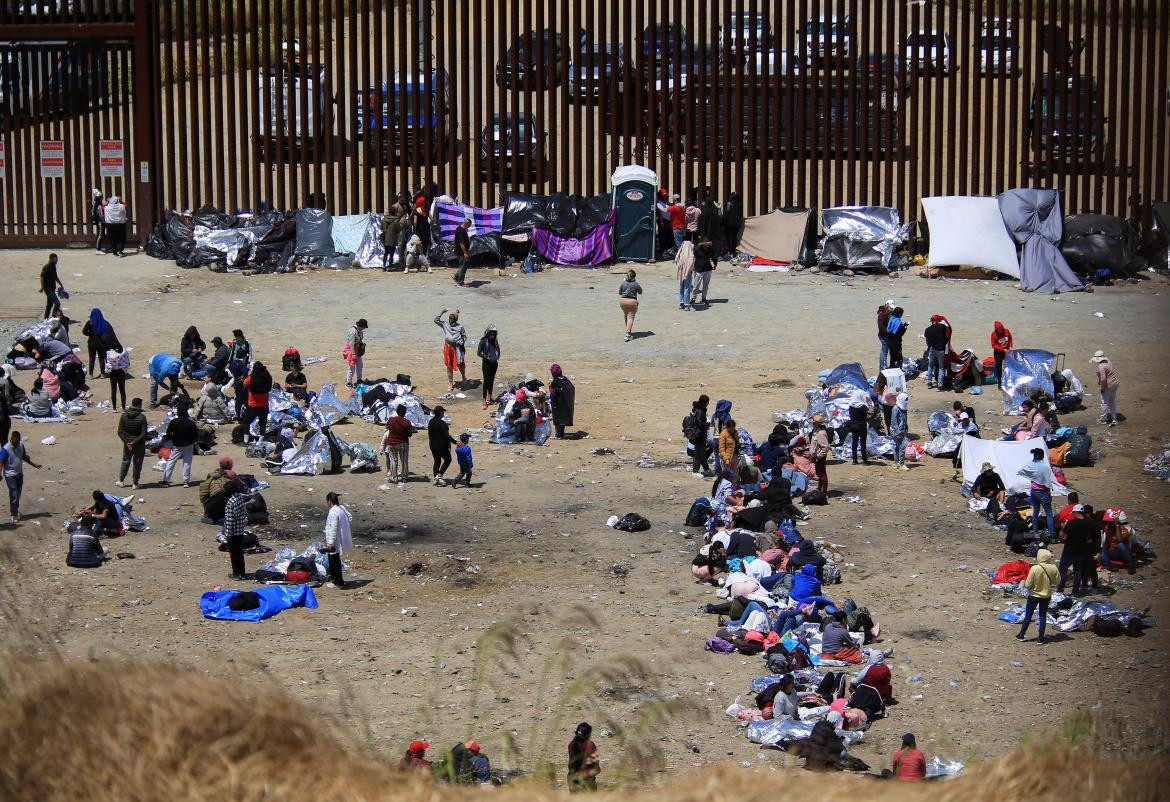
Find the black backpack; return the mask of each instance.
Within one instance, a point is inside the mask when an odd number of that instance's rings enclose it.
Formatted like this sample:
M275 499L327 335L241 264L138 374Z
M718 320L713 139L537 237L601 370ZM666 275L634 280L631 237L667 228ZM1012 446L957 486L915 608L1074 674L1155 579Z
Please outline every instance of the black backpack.
M684 417L682 424L682 431L685 438L691 441L699 439L703 437L705 430L702 424L703 419L700 412L697 410Z
M692 504L686 516L684 526L693 527L705 526L711 514L710 501L706 498L698 498Z

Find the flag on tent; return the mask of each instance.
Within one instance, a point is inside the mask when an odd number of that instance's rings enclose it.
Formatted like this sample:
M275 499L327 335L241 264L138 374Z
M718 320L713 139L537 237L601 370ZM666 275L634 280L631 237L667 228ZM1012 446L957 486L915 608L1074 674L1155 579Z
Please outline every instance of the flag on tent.
M483 234L502 232L503 226L503 207L499 207L487 209L441 202L435 202L435 216L440 224L441 240L453 240L456 228L469 217L473 220L468 233L472 237Z

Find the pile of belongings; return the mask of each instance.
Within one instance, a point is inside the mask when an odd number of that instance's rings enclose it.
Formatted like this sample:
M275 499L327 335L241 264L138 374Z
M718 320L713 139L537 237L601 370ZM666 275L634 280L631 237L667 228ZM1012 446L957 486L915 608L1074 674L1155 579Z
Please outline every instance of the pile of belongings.
M908 240L912 225L902 223L899 211L890 207L870 206L824 208L821 215L824 234L820 244L817 263L820 269L828 271L843 269L886 273L903 268L907 262L901 250Z
M516 388L512 388L499 394L495 400L499 405L496 414L496 423L489 440L491 443L504 444L518 444L516 428L511 418L511 413L516 402ZM546 404L544 409L534 409L537 416L533 433L533 440L523 442L532 442L537 445L542 445L548 440L552 433L551 409ZM528 399L535 402L533 395L529 392Z
M931 414L928 419L927 427L932 439L923 445L923 451L933 457L952 456L957 452L963 439L964 431L955 415L950 412L940 411Z
M204 592L199 601L200 610L206 618L221 620L233 620L258 622L292 607L317 608L318 604L311 588L303 584L292 586L269 586L247 591L224 590Z
M1139 239L1131 224L1122 218L1103 214L1078 214L1066 217L1064 221L1064 236L1061 251L1071 268L1087 282L1096 285L1108 285L1114 280L1129 278L1148 268L1148 262L1138 253Z
M555 193L546 196L519 192L504 192L501 247L505 255L521 260L535 249L550 261L560 264L588 265L613 260L612 232L614 221L610 194L601 194L590 198L562 193Z
M148 235L145 253L159 259L174 260L180 267L191 268L206 266L217 272L223 272L230 268L243 268L260 272L281 272L286 270L292 256L297 224L292 214L271 210L258 213L228 214L206 205L191 214L172 213L165 222L155 226Z
M132 509L135 498L131 495L123 497L107 493L103 493L105 500L114 506L119 525L118 534L123 534L127 532L144 532L150 530L145 517L134 514ZM63 528L71 532L77 525L77 521L70 517L63 524Z
M1054 590L1047 614L1047 626L1054 627L1062 632L1091 631L1104 636L1126 635L1139 635L1143 629L1155 626L1157 621L1149 615L1149 609L1140 611L1130 608L1120 608L1112 602L1100 600L1088 601L1066 595ZM1026 604L1018 602L1012 604L998 616L998 620L1013 624L1022 623ZM1020 586L1014 586L1013 592L1021 596L1027 596L1027 591Z
M398 405L404 405L407 409L405 416L416 430L426 429L432 417L432 411L414 391L408 377L400 374L394 381L384 378L365 381L356 388L352 401L358 415L367 421L384 426L394 414Z
M1152 475L1161 480L1170 481L1170 443L1164 443L1158 453L1151 454L1146 457L1143 467L1143 472Z
M315 541L298 554L292 547L280 548L271 560L262 565L254 574L256 580L262 582L288 582L288 571L300 572L293 575L298 581L307 577L307 582L322 580L328 576L328 555L322 543Z
M842 430L847 428L849 421L849 410L853 400L860 395L873 403L875 411L879 409L877 397L859 363L844 363L831 370L824 371L818 376L823 387L810 388L804 392L809 401L802 421L796 421L787 416L785 422L798 423L807 440L811 439L812 426L809 419L818 414L824 416L826 429L838 433L837 444L833 449L835 456L847 460L851 458L850 440ZM868 455L872 457L892 457L894 453L894 440L880 433L870 424L866 448Z

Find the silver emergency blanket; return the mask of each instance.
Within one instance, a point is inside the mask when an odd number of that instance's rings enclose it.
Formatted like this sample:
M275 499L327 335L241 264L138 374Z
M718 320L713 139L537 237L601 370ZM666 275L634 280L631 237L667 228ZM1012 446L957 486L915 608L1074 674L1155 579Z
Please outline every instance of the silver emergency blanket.
M361 414L362 409L355 396L346 401L342 401L337 395L335 383L327 383L322 386L311 406L316 411L330 410L341 417L345 417L352 414Z
M328 553L324 551L324 544L318 541L314 541L298 555L293 548L287 547L279 549L271 560L261 566L260 570L276 572L283 574L287 572L289 563L296 557L308 558L313 561L316 567L317 576L322 577L328 576ZM343 568L349 567L343 563Z
M749 741L764 746L778 747L782 741L792 741L804 739L811 736L815 721L781 720L774 719L749 722L747 729L747 737ZM848 731L836 729L836 735L842 738L847 747L858 741L863 740L864 733L860 731Z
M1148 611L1139 611L1132 608L1120 608L1110 601L1091 601L1073 600L1071 606L1066 609L1057 609L1061 602L1067 598L1061 594L1054 592L1047 616L1047 625L1055 627L1063 632L1084 631L1089 628L1088 619L1094 617L1119 620L1123 626L1128 626L1132 620L1139 620L1144 627L1152 627L1156 625L1156 620L1148 615ZM1026 609L1023 603L1014 603L998 616L999 620L1009 623L1021 623Z
M22 330L16 338L15 343L22 340L33 339L39 344L52 337L51 331L57 323L56 319L48 318L40 321Z
M1161 480L1170 481L1170 443L1164 443L1159 452L1147 455L1144 461L1143 468L1144 473L1152 475Z
M356 253L360 246L373 215L369 213L354 215L336 215L331 218L331 235L334 251L339 255L351 255Z
M965 767L963 763L957 760L945 760L937 755L927 763L925 777L930 778L953 776L959 775Z
M797 686L818 686L823 679L825 675L813 669L803 669L795 671L792 675L795 679ZM760 694L771 685L781 680L785 675L776 674L754 679L749 686L752 694Z
M338 461L347 452L348 446L338 439L327 426L307 433L301 446L292 457L284 461L277 473L284 475L296 475L315 476L321 474L333 464L332 450L336 449L339 453Z
M372 445L364 443L354 443L349 446L348 452L351 462L348 472L352 473L378 471L379 463L377 452Z
M924 452L935 457L948 454L952 454L960 448L964 433L956 417L948 412L935 412L928 419L928 432L933 435L933 439L923 445Z
M384 426L400 404L406 407L406 417L416 429L425 429L432 416L429 408L425 407L422 398L414 394L410 385L393 382L383 382L373 385L360 387L354 398L362 418ZM378 400L370 401L371 391L376 388Z
M496 425L489 439L490 443L505 444L514 444L518 442L513 422L508 418L515 401L515 393L505 392L499 396L502 402L496 417ZM541 419L534 427L534 438L532 442L536 445L543 445L551 435L552 431L551 419L542 410Z
M1036 349L1018 349L1007 352L1003 365L1003 414L1020 414L1022 402L1037 388L1048 396L1052 396L1054 391L1052 376L1056 359L1054 353Z
M365 268L382 268L385 253L381 233L381 222L383 215L379 214L372 214L361 241L354 255L354 262Z
M1063 224L1058 191L1039 189L1013 189L998 196L998 204L1005 224L1016 243L1022 245L1020 264L1020 279L1022 288L1029 291L1056 293L1082 289L1083 283L1069 265L1058 246L1063 236Z
M821 241L818 263L822 268L847 268L855 270L876 269L886 271L902 266L903 260L896 252L907 240L912 226L902 224L899 211L890 207L870 206L850 206L824 209L821 216L825 235Z
M270 223L261 222L253 226L219 229L198 225L194 227L194 240L196 247L224 254L224 261L229 266L238 266L246 263L255 257L257 243L270 233L273 227Z
M331 215L323 209L300 209L296 214L296 240L295 255L310 257L331 257L336 255L333 245Z
M880 433L870 425L866 442L866 452L869 457L894 457L894 439ZM833 454L840 459L849 461L852 457L852 436L847 434L843 443L832 448Z
M847 424L849 417L850 399L856 390L862 390L871 401L877 402L877 396L872 389L859 363L845 363L821 375L821 381L827 388L823 391L819 388L810 388L806 393L809 403L805 413L807 419L819 413L825 417L826 427L830 429L837 429Z

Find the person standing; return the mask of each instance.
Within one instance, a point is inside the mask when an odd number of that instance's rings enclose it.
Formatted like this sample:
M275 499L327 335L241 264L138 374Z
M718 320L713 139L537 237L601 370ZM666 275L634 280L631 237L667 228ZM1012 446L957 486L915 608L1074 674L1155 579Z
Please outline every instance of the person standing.
M450 312L445 321L442 316L449 311L445 307L434 319L434 323L443 329L444 337L443 358L449 385L449 391L454 392L456 388L454 377L455 369L459 371L462 383L466 381L465 356L465 350L467 335L465 328L459 322L460 310L456 309Z
M104 219L110 242L111 253L120 257L125 257L124 250L127 238L128 215L126 206L122 203L120 198L115 195L110 198L104 209Z
M47 263L42 267L40 275L40 292L46 296L46 304L43 318L47 318L61 313L61 306L57 291L58 287L64 294L66 290L58 275L58 255L50 252Z
M892 777L898 781L913 782L919 782L924 780L926 776L926 763L924 755L916 746L916 737L912 734L908 733L902 736L901 748L896 751L892 760Z
M405 482L409 475L408 463L409 455L409 439L414 433L413 424L405 417L407 410L406 405L398 404L394 416L390 417L387 423L387 431L383 439L383 450L386 455L388 468L387 481L401 484Z
M722 219L725 254L734 255L738 247L742 233L744 220L741 202L737 192L731 191L728 195L723 208Z
M863 464L869 465L867 448L868 442L869 417L873 411L873 405L872 400L866 392L861 390L855 390L850 400L848 427L851 435L852 461L854 465L858 464L858 452L860 447Z
M82 335L87 337L88 363L88 376L93 377L95 365L100 366L101 371L100 375L104 377L107 372L106 356L108 351L118 346L119 342L113 328L104 317L100 309L93 307L88 320L82 330Z
M465 482L467 487L470 488L471 484L473 465L473 460L472 449L470 443L470 435L466 433L462 433L459 437L459 444L455 450L459 468L459 472L455 479L450 483L453 488L461 480Z
M180 402L176 409L176 416L168 425L164 436L171 443L169 456L165 465L162 487L170 487L174 468L181 459L183 465L183 486L188 487L190 483L195 444L198 438L198 429L195 421L190 418L187 402Z
M999 321L994 321L993 330L991 337L991 345L993 350L998 388L1002 388L1003 376L1003 365L1007 352L1013 348L1013 340L1011 332Z
M331 492L326 495L328 509L324 532L325 538L325 549L328 555L329 587L344 588L342 554L353 547L351 527L352 516L348 509L341 504L339 494Z
M458 263L457 271L452 278L459 287L466 287L465 279L470 257L470 240L469 229L473 220L469 217L463 220L454 232L454 245Z
M245 376L249 371L253 354L251 345L244 335L241 329L233 329L233 341L229 345L229 365L234 376Z
M888 323L889 318L895 307L895 302L891 299L878 307L876 315L877 331L880 349L879 354L879 373L888 368L888 351L889 347L886 328ZM894 367L901 367L899 364Z
M684 208L685 216L686 237L687 241L693 242L697 240L699 226L699 222L702 210L696 201L690 199Z
M563 439L565 435L565 427L574 425L575 393L575 388L571 380L565 376L559 364L554 364L550 366L551 379L549 385L549 394L552 410L552 421L554 425L554 435L556 439Z
M90 222L97 232L95 247L97 253L101 253L103 243L106 239L106 232L104 214L103 192L98 188L91 189L90 216Z
M814 471L818 484L818 492L827 493L829 486L827 471L827 459L830 452L830 447L828 433L825 427L825 417L819 413L812 416L811 421L814 427L810 447L810 454L814 467Z
M1087 514L1085 507L1079 503L1073 505L1070 517L1063 524L1060 531L1060 537L1064 544L1058 565L1059 581L1056 589L1063 594L1070 568L1073 574L1072 589L1072 596L1083 596L1086 578L1084 569L1085 557L1091 542L1099 542L1101 535L1101 528Z
M694 255L694 243L685 240L678 248L675 256L676 276L679 286L679 309L684 310L690 307L695 260Z
M904 311L901 307L895 307L887 321L886 328L886 335L888 346L888 354L891 367L902 369L903 363L902 339L909 326L901 319Z
M1090 361L1096 364L1096 370L1101 403L1101 415L1099 419L1099 423L1115 426L1118 421L1117 404L1116 398L1120 382L1110 360L1103 351L1099 350L1094 353Z
M273 386L273 381L270 373L262 363L257 361L253 364L251 373L245 378L243 383L247 396L246 407L241 422L244 427L244 442L248 443L251 439L251 424L254 419L258 422L257 431L257 440L263 440L267 432L267 426L269 410L269 394Z
M597 777L600 771L596 745L591 740L592 728L590 724L583 722L578 725L568 748L568 766L567 779L570 792L597 791Z
M639 305L638 297L642 292L642 288L636 280L636 270L628 270L622 283L619 288L619 305L624 317L625 325L625 341L629 342L632 338L633 328Z
M397 200L382 218L380 222L381 237L384 251L383 260L383 271L388 272L394 264L394 255L398 251L402 233L402 209Z
M150 388L149 404L152 409L158 408L159 387L162 386L170 391L172 403L179 394L189 399L188 393L179 378L183 366L181 360L171 355L164 353L158 353L151 357L149 364Z
M249 500L249 494L242 492L237 492L230 496L225 505L221 530L228 548L231 566L231 578L235 580L243 580L247 579L244 551L244 543L247 520L247 504Z
M500 356L500 347L497 328L493 325L489 325L486 329L477 346L477 354L481 359L483 380L482 385L483 409L488 409L489 399L494 398L494 382L498 367Z
M897 394L896 400L891 412L889 427L889 432L894 441L895 457L895 465L898 470L909 471L905 461L908 426L907 417L909 396L904 392Z
M449 424L444 420L445 408L441 406L435 406L431 420L428 423L428 443L433 459L433 482L435 486L444 486L446 482L444 476L452 461L452 455L451 446L457 443L450 433Z
M121 406L124 412L126 408L126 383L130 373L130 356L128 351L119 343L105 354L105 367L107 371L110 384L111 406L115 412L118 408L118 396L121 395Z
M14 525L20 522L20 503L23 487L23 465L26 463L39 470L42 466L33 461L22 443L22 438L19 431L12 431L7 441L0 449L0 472L3 476L8 490L11 520Z
M697 478L709 475L710 469L708 446L708 434L709 424L708 415L709 397L705 393L692 403L691 413L683 420L683 433L691 446L693 475Z
M692 307L701 302L705 307L710 305L707 298L711 279L716 266L716 256L712 239L701 239L694 249L693 274L692 280L691 303Z
M430 234L430 222L427 211L426 198L421 196L416 199L411 215L411 223L414 236L419 237L419 246L421 253L425 254L429 252L431 239Z
M348 365L346 380L346 387L352 389L362 382L363 374L365 348L364 335L368 327L367 320L363 318L356 321L349 331L343 351L343 355Z
M666 214L670 224L672 238L676 252L680 249L685 238L686 230L686 210L681 204L681 197L676 193L671 197L670 203L666 209Z
M1032 515L1032 532L1039 532L1039 511L1044 510L1050 539L1054 539L1056 533L1051 501L1051 489L1055 482L1045 450L1039 448L1031 449L1032 462L1019 469L1018 474L1030 480L1030 496Z
M927 382L927 388L942 392L946 377L946 359L948 344L949 327L944 324L942 316L938 315L931 315L930 324L925 330L923 336L927 346L928 365Z
M1038 613L1038 634L1037 643L1045 644L1046 617L1053 589L1060 580L1058 569L1053 563L1053 555L1048 549L1042 547L1037 552L1034 565L1030 569L1024 584L1028 593L1023 620L1019 632L1016 636L1016 641L1024 641L1026 631L1034 613Z
M119 478L115 484L119 487L125 487L125 478L133 462L132 487L138 490L148 433L148 421L142 410L142 398L134 398L129 409L125 410L118 423L117 434L123 445L123 450Z
M717 475L713 483L712 496L717 495L719 485L723 480L727 480L734 486L738 486L739 480L739 458L741 447L740 439L735 420L728 418L724 423L717 440Z

